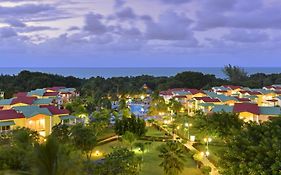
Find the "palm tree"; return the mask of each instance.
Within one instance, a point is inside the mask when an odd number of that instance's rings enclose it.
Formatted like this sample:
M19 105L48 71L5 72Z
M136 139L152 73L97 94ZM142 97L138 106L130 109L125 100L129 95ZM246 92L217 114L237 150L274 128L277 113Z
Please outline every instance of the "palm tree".
M73 155L77 155L76 153L74 154L71 150L64 146L60 145L54 137L49 137L46 142L47 143L39 144L35 145L33 166L34 174L39 175L77 175L81 173L80 170L80 165L79 158L77 157L73 157Z
M126 142L124 143L126 143L130 146L130 150L132 151L134 142L135 142L136 138L135 134L131 133L133 132L126 131L124 135L122 136L122 140Z
M163 168L166 175L177 175L181 173L183 171L184 167L185 153L182 145L181 145L177 142L168 142L164 145L160 146L159 152L160 151L159 157L163 159L163 160L160 165Z

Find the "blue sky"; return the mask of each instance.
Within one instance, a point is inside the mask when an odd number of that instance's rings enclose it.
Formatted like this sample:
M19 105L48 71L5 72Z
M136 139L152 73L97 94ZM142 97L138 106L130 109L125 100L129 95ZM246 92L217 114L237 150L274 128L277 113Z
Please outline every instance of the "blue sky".
M231 64L243 66L281 66L280 54L281 50L281 12L281 0L275 0L138 0L4 0L0 0L0 51L1 67L210 67L216 67Z

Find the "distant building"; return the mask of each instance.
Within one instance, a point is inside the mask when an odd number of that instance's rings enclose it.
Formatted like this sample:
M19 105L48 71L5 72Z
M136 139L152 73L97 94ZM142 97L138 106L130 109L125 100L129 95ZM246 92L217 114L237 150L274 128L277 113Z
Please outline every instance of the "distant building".
M29 92L19 92L15 94L13 98L0 100L0 132L7 132L18 127L26 127L36 131L43 137L50 135L52 131L52 127L60 123L67 124L72 124L76 123L76 117L69 115L69 111L62 108L63 103L69 102L79 95L75 88L57 87L53 87L47 88L33 90ZM4 98L4 92L3 95Z

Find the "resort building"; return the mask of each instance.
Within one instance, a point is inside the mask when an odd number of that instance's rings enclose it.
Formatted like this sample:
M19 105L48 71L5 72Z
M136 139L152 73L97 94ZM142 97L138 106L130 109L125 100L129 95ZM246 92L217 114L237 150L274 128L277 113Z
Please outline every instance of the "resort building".
M229 112L238 113L240 118L244 119L246 121L253 121L260 122L272 119L281 116L281 85L274 85L265 87L261 89L251 89L246 87L227 85L222 85L224 86L213 87L209 90L202 90L183 88L178 88L170 89L166 91L162 91L159 95L163 97L167 103L172 99L174 99L181 103L188 113L190 115L194 115L197 110L201 111L205 113L221 112L222 111Z
M52 127L60 123L67 124L76 124L76 117L70 115L68 110L64 109L60 106L62 103L71 101L75 97L79 95L74 88L56 87L51 88L38 89L28 92L20 92L15 94L13 98L0 100L0 132L7 132L18 127L24 127L29 128L36 131L43 137L50 135L52 131ZM57 100L62 99L61 103Z

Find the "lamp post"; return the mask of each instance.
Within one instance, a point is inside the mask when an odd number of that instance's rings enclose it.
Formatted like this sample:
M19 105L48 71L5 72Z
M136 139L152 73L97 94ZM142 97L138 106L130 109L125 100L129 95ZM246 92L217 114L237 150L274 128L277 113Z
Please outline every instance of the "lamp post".
M209 142L211 142L213 140L209 137L205 138L204 137L204 142L206 142L206 146L207 150L206 154L208 157L209 153L209 150L208 145L209 147ZM208 156L207 154L208 152Z
M187 136L189 137L187 137L189 141L190 139L190 132L189 128L193 125L190 123L185 123L184 126L185 126L185 130L187 130Z

